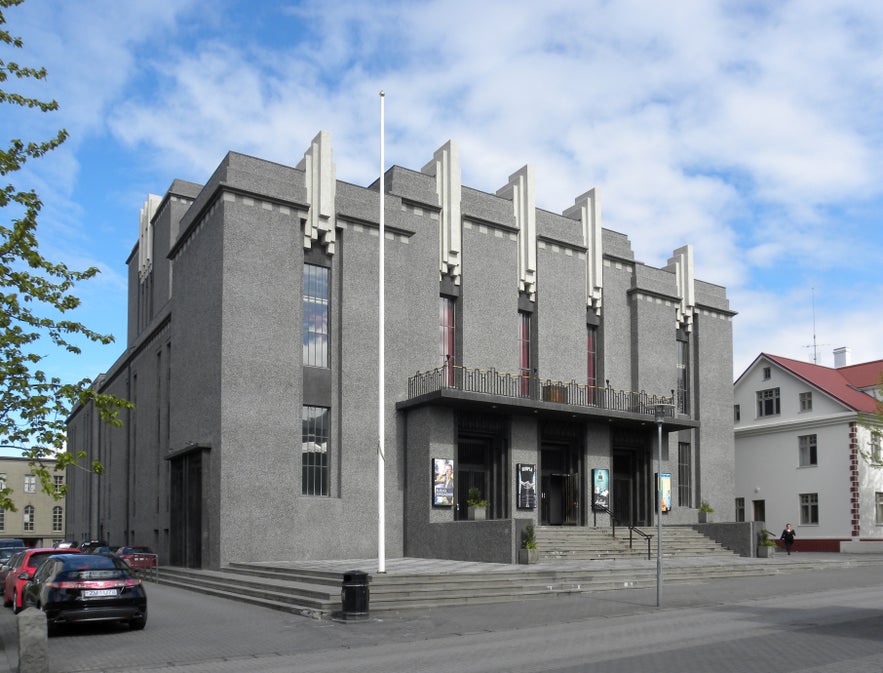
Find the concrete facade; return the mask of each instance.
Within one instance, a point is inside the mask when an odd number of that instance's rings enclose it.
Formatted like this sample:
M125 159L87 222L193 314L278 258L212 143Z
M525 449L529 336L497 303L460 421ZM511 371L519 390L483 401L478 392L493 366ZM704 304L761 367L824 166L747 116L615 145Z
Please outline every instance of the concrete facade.
M879 402L874 398L883 370L883 361L830 368L762 353L735 382L735 403L739 418L735 423L736 497L741 499L746 520L765 520L767 529L778 536L789 521L797 532L795 549L810 551L839 551L845 543L853 550L859 542L879 544L883 539L883 468L878 464L883 456L873 442L870 421ZM764 391L777 391L778 408L769 408L760 416L757 396ZM814 452L808 455L809 438ZM814 499L815 509L806 508Z
M384 174L384 303L385 551L389 555L514 562L525 523L584 526L609 522L610 513L592 511L592 469L610 470L612 514L619 522L651 527L655 520L656 403L668 404L663 426L662 471L672 474L672 507L665 523L695 523L700 499L712 500L721 520L733 519L732 316L724 288L693 279L692 249L680 247L662 270L637 262L626 235L602 228L599 192L587 192L560 215L535 208L532 170L523 167L494 195L462 186L457 145L449 141L421 171L394 166ZM70 531L81 537L100 535L117 544L151 544L168 563L216 568L233 561L372 557L378 553L378 282L380 181L363 188L336 179L329 133L321 132L296 168L230 152L204 186L175 180L163 197L150 197L142 213L139 240L129 258L129 347L95 385L136 402L121 429L99 425L91 406L75 409L69 421L69 446L105 463L104 475L71 475ZM304 266L327 269L327 366L305 366L304 350L315 342L305 335ZM455 463L454 503L442 506L433 501L434 459ZM327 410L330 432L319 446L304 439L307 409ZM518 464L535 466L537 497L531 507L519 507ZM477 486L489 503L486 521L468 521L465 504L467 484ZM306 458L327 464L326 493L308 495ZM440 314L443 297L453 311L449 359L442 357ZM589 332L596 335L595 387L587 379ZM686 345L686 370L678 366L679 340Z

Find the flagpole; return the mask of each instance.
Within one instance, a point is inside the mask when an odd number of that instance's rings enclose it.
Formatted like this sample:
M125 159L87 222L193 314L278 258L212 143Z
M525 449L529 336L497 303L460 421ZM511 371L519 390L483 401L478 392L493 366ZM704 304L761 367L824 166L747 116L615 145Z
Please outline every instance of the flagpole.
M385 190L384 129L384 94L381 90L380 95L380 171L379 194L379 295L378 299L379 321L378 347L379 351L378 364L378 530L378 573L385 573L385 408L385 308L384 304L385 284L385 261L384 257L385 239L384 194Z

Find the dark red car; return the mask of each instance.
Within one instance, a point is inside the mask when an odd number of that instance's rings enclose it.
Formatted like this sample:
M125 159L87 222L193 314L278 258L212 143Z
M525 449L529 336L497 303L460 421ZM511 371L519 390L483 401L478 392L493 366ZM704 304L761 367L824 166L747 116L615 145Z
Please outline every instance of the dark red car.
M15 565L10 568L5 580L4 605L8 607L12 606L16 614L23 609L22 591L28 580L32 578L38 566L48 557L60 553L79 553L79 550L60 550L53 548L36 548L23 550Z
M134 570L152 570L156 568L157 564L157 556L148 546L125 546L117 548L116 553L117 556L125 561Z

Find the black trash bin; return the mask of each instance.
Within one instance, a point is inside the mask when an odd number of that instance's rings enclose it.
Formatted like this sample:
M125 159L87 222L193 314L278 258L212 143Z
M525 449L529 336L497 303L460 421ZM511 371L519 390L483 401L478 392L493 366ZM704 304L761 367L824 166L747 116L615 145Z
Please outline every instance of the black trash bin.
M341 593L342 613L343 618L347 620L367 619L369 611L369 590L368 586L369 578L368 574L362 571L355 570L344 573Z

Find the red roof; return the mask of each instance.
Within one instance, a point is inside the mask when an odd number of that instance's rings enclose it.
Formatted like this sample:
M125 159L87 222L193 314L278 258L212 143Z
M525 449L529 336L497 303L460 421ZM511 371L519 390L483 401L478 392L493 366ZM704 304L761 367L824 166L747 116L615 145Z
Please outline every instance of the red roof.
M873 413L877 411L877 401L873 396L856 389L870 387L880 383L883 372L883 360L837 368L831 368L764 353L761 355L855 410L860 412Z

